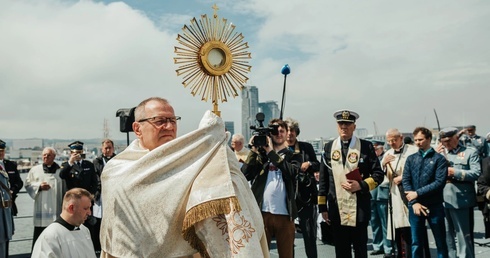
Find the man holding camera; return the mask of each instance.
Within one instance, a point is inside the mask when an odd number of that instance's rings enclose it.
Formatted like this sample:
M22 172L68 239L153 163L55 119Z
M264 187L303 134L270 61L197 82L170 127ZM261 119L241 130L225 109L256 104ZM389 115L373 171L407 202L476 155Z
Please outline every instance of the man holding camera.
M440 131L440 144L436 150L445 156L449 164L447 171L447 180L444 189L444 207L446 222L446 235L447 239L449 256L450 258L463 257L475 257L474 248L474 208L476 204L475 182L481 174L480 159L477 150L472 147L465 147L459 140L457 128L449 127Z
M294 245L295 229L294 220L297 216L297 209L294 196L295 178L297 173L299 161L293 162L294 155L289 149L286 142L286 134L288 130L287 124L283 121L279 119L272 119L269 123L269 128L273 128L268 136L262 135L255 135L250 139L251 151L241 169L247 179L252 182L251 189L262 212L268 245L270 245L272 237L276 238L278 254L282 258L293 258L294 254ZM262 138L266 138L266 143L262 145ZM278 132L274 132L276 127Z
M85 160L84 161L85 155L83 152L83 142L76 141L68 145L70 149L71 154L68 162L65 162L61 165L60 178L65 179L67 190L77 187L83 188L87 190L92 194L95 195L98 187L98 177L92 162Z
M355 257L367 257L367 246L368 234L367 229L370 218L370 196L369 192L379 185L384 179L384 173L381 168L380 163L371 142L357 138L354 133L356 127L355 122L360 117L357 113L347 110L341 110L334 113L334 117L337 121L339 137L327 143L324 148L323 161L320 167L320 177L318 199L319 210L326 222L332 225L333 230L336 234L334 241L336 256L348 258L352 256L352 245L354 249Z
M299 224L304 241L306 254L308 258L317 258L317 252L316 239L317 233L317 219L318 215L316 206L318 193L314 176L314 172L319 171L319 163L313 147L310 143L299 141L297 140L300 130L298 122L290 117L285 120L288 126L287 141L289 148L300 161L300 168L298 176L296 191L296 203L298 211Z

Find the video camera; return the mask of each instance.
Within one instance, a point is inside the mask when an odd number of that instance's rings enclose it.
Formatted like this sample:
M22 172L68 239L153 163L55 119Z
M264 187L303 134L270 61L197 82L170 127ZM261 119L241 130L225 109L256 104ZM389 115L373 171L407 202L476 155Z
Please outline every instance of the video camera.
M264 127L263 123L265 118L265 114L260 112L256 114L256 120L257 120L259 124L258 128L257 126L250 126L250 129L254 131L253 134L255 136L253 140L252 145L258 148L267 146L267 136L274 135L278 135L278 125L273 125L269 127Z

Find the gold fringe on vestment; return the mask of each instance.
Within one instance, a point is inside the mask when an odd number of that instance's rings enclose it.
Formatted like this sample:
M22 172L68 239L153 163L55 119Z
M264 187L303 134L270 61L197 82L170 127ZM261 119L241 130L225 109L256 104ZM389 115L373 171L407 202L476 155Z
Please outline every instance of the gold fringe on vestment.
M203 258L208 258L210 257L204 245L197 235L195 231L194 224L195 224L205 219L222 214L229 214L232 210L237 211L242 211L238 200L236 196L232 197L209 201L198 205L190 209L186 213L184 218L183 225L182 234L184 239L195 249L200 253Z

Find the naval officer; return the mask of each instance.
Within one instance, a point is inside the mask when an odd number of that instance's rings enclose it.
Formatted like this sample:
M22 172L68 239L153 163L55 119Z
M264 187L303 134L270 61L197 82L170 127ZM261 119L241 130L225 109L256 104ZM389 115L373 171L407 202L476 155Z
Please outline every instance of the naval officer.
M352 245L354 249L355 257L367 257L367 228L370 218L370 196L369 191L377 187L384 179L384 173L381 168L379 160L371 142L354 137L355 123L359 117L357 113L347 110L341 110L334 113L334 117L337 122L339 137L327 143L324 148L323 161L320 167L320 175L318 201L319 209L325 221L331 224L336 235L334 241L336 256L348 258L352 256Z

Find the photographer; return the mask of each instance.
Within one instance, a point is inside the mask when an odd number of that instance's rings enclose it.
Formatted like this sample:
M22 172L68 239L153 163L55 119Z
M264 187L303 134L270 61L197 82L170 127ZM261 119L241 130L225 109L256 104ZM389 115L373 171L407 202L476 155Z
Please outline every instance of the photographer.
M98 177L94 167L93 163L84 159L85 155L83 152L83 142L76 141L68 145L71 151L71 155L68 162L64 162L61 166L60 177L66 181L67 190L77 187L83 188L87 190L92 194L95 195L98 187Z
M293 162L293 153L288 149L286 141L287 125L284 121L277 119L272 119L269 124L269 129L260 128L256 128L256 134L251 138L250 143L252 147L247 159L241 169L247 179L252 182L251 188L253 193L262 212L268 245L270 245L272 237L276 238L278 252L280 258L293 258L293 254L295 231L294 220L297 216L297 210L294 198L295 180L296 172L300 166L292 164L300 161ZM265 143L261 140L265 138ZM265 135L264 132L270 132Z
M317 231L317 220L318 214L316 205L318 193L314 176L314 172L319 170L319 164L313 147L310 143L298 141L297 137L300 133L299 125L297 121L291 118L287 118L285 121L288 127L287 142L289 148L300 161L300 168L297 179L295 191L296 203L298 210L299 223L305 246L305 251L308 258L317 258L317 252L316 239Z

